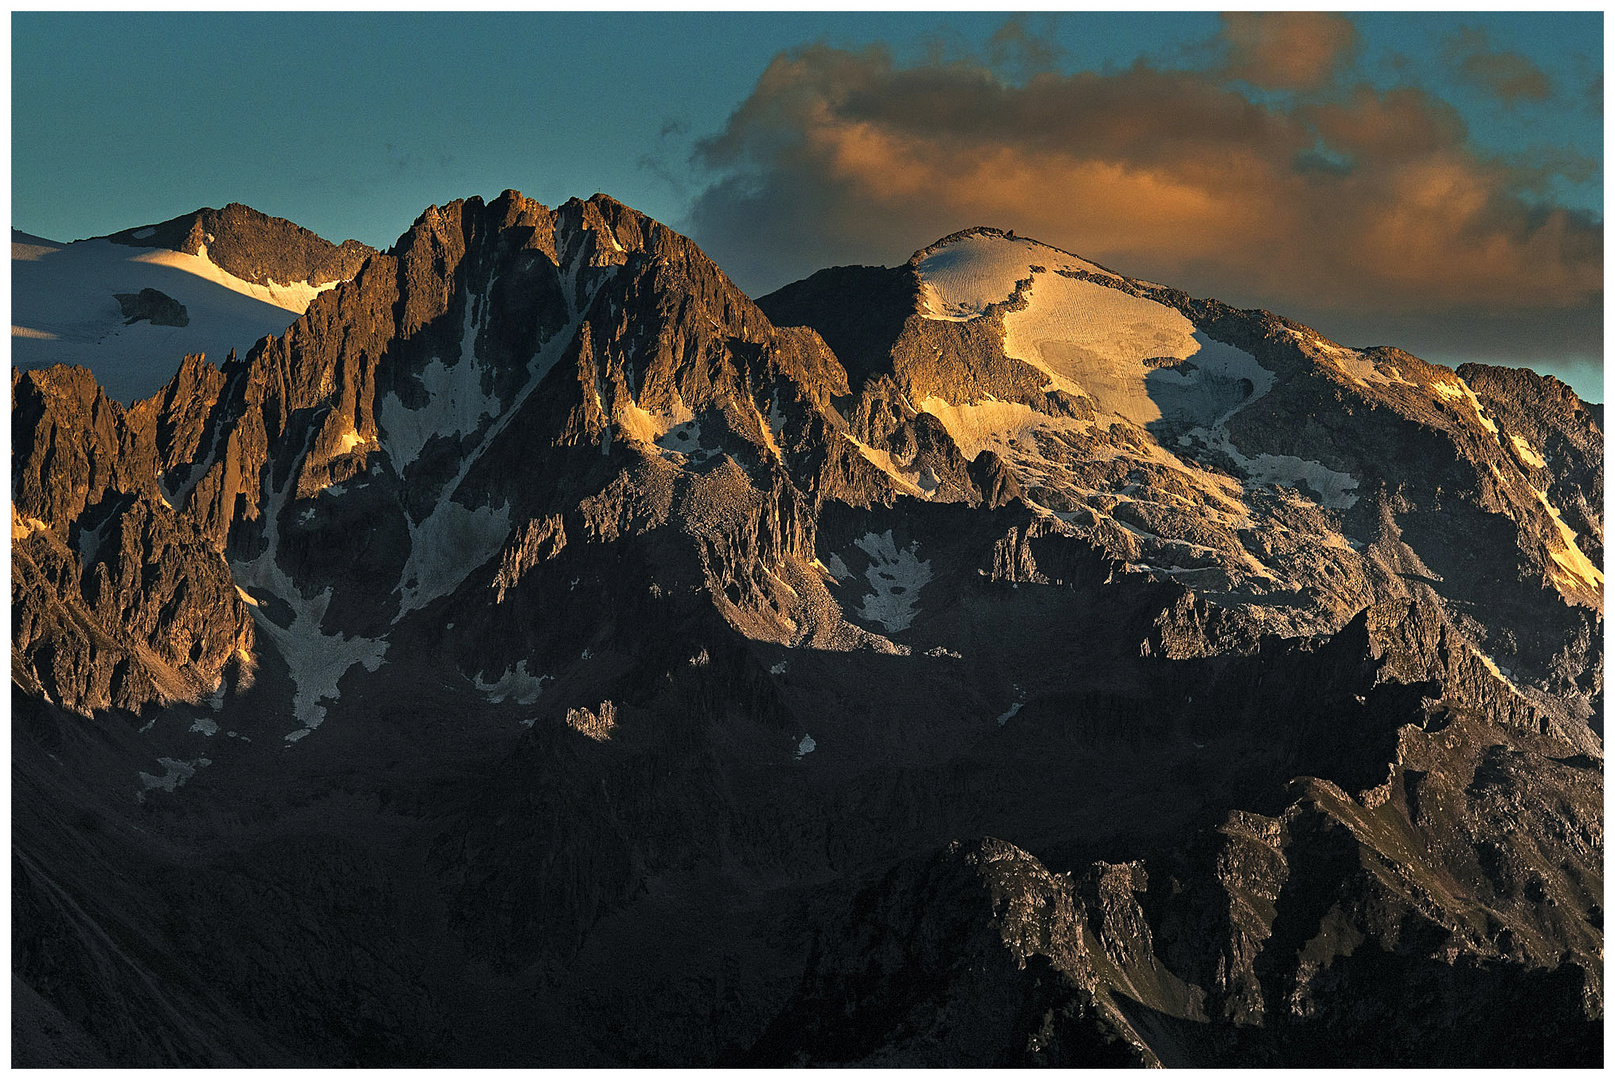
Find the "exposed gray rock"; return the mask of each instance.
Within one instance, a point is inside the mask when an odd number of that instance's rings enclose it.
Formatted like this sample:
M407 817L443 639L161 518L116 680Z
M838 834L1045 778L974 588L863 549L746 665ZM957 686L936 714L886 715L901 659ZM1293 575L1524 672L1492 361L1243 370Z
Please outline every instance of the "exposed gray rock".
M149 320L153 325L183 327L189 324L189 317L183 304L156 289L144 288L137 294L122 293L114 294L114 298L118 300L127 325L142 320Z

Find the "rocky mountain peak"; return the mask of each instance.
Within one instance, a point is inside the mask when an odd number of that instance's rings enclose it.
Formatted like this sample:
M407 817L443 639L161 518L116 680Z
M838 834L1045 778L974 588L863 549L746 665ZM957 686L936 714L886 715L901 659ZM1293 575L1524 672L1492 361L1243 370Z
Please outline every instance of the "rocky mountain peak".
M1590 1061L1602 1014L1602 414L1530 372L1434 366L1393 348L1349 349L1285 318L1197 298L993 228L953 233L898 267L833 267L754 302L688 238L602 194L550 208L512 191L434 206L279 331L233 353L175 357L163 389L125 407L84 368L13 372L13 705L16 716L16 980L34 1020L136 1064L1272 1064L1363 1062ZM164 224L185 247L229 215L262 237L277 229L231 207ZM1497 1035L1512 1015L1531 1029L1518 1043Z
M184 254L202 256L241 280L259 285L301 283L316 286L349 279L375 250L351 238L337 245L286 219L269 216L246 205L232 202L220 209L206 207L157 224L120 231L106 238L114 243L135 247L165 248Z

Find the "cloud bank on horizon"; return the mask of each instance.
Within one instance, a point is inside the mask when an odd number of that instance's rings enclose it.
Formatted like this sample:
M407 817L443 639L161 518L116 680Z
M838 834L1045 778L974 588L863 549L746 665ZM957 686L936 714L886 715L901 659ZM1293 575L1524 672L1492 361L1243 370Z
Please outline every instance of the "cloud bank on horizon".
M835 263L903 262L917 246L970 224L1006 227L1130 274L1297 317L1356 344L1397 343L1429 357L1602 363L1602 219L1554 202L1553 182L1598 175L1602 163L1570 150L1529 160L1487 152L1472 143L1458 109L1426 89L1373 87L1352 72L1360 36L1350 19L1325 12L1226 15L1219 34L1176 69L1138 61L1125 69L1060 73L1057 47L1012 19L983 56L938 54L905 66L881 45L855 49L812 44L778 54L721 131L697 143L694 162L711 180L692 202L692 234L743 286L759 293ZM1506 107L1548 98L1556 87L1530 60L1468 30L1453 34L1442 57L1453 78Z

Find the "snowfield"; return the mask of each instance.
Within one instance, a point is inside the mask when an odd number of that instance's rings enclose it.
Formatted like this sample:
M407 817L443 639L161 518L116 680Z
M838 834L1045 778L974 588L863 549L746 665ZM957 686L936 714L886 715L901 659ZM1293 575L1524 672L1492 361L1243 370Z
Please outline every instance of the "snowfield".
M922 316L933 320L962 321L982 315L988 306L1009 300L1018 282L1031 275L1034 264L1047 270L1076 269L1106 277L1115 277L1096 265L1034 241L991 234L974 234L954 241L927 256L918 266L922 282Z
M980 315L989 304L1007 301L1021 283L1024 307L1003 313L1005 355L1028 363L1050 377L1045 388L1090 397L1099 412L1121 418L1153 434L1163 420L1181 432L1176 444L1222 452L1244 473L1247 488L1277 485L1308 491L1324 508L1348 508L1356 502L1356 479L1317 461L1287 455L1245 454L1233 445L1226 426L1234 414L1269 392L1276 377L1245 350L1211 339L1175 308L1093 281L1061 275L1057 269L1080 269L1113 282L1121 280L1092 264L1025 239L976 234L946 245L920 262L925 317L958 321ZM1078 431L1087 425L1052 418L1021 405L988 400L956 405L931 396L918 406L941 419L968 459L986 447L997 450L1018 467L1058 467L1008 448L1027 445L1034 431ZM1381 381L1391 381L1353 350L1332 348L1329 355L1351 373L1361 370ZM1177 469L1185 466L1162 447L1164 455Z
M1210 339L1175 309L1101 285L1050 273L1034 274L1026 308L1005 314L1005 355L1026 361L1062 383L1078 387L1095 400L1099 410L1120 415L1141 426L1166 417L1210 421L1253 394L1240 383L1250 381L1258 394L1270 387L1274 379L1250 354ZM1171 368L1182 361L1191 361L1193 369L1184 373Z
M127 405L152 395L172 377L186 353L202 353L218 365L233 347L242 355L262 337L283 332L305 310L314 296L336 285L313 286L305 282L258 285L237 278L202 256L128 246L102 239L60 244L13 230L12 364L28 370L60 363L83 365L93 372L109 396ZM144 320L127 326L116 293L138 293L145 287L164 293L184 305L189 321L185 327L155 326Z

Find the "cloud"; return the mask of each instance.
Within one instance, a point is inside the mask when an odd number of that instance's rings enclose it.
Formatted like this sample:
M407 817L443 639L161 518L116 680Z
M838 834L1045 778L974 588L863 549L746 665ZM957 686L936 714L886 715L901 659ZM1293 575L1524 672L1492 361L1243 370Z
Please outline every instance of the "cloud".
M1026 16L1016 16L1006 22L989 41L988 54L992 68L1023 81L1033 75L1055 70L1065 51L1054 39L1052 15L1045 15L1036 28L1031 27Z
M1018 85L1004 81L987 61L898 65L882 47L848 50L814 44L776 57L721 132L697 143L695 163L713 179L692 205L692 233L744 287L765 291L824 266L850 262L897 262L942 235L977 223L1009 228L1127 272L1233 302L1320 320L1387 316L1457 326L1469 313L1601 311L1601 222L1547 202L1542 164L1531 169L1476 153L1455 110L1423 91L1358 89L1276 103L1254 100L1218 72L1165 71L1140 63L1120 72L1037 73Z
M654 151L639 155L637 167L651 175L681 202L688 202L689 124L681 118L669 116L663 120Z
M1524 100L1542 101L1552 97L1553 89L1548 76L1526 57L1518 52L1492 49L1486 33L1478 28L1463 28L1450 37L1445 45L1445 51L1461 79L1495 97L1505 105L1512 106Z
M1325 85L1350 58L1358 43L1358 33L1349 19L1342 15L1323 12L1224 13L1222 36L1230 50L1226 76L1272 90L1313 90Z

